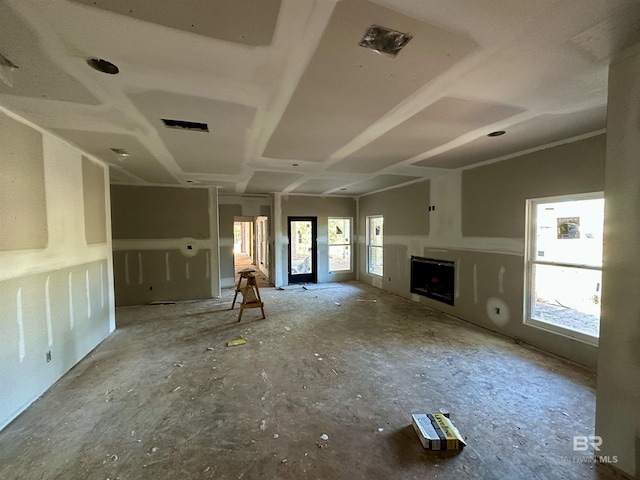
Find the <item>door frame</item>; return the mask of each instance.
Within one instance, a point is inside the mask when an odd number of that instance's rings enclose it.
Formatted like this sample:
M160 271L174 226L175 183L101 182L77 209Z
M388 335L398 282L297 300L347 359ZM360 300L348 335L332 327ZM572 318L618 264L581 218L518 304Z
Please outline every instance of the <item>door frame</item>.
M288 245L287 266L289 284L302 283L317 283L317 217L307 216L289 216L287 219ZM297 221L307 221L311 222L312 230L311 234L312 240L311 258L312 266L312 273L292 274L291 255L291 233L291 223Z

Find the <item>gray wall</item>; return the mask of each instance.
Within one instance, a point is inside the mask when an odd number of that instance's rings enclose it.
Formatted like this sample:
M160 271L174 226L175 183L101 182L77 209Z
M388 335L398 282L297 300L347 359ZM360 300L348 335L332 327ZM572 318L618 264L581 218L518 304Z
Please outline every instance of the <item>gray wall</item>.
M385 191L377 194L361 197L359 201L359 233L358 238L359 278L378 287L408 297L410 285L410 265L409 260L412 255L422 255L421 246L430 233L430 181L426 180L406 187ZM368 274L367 265L366 234L366 217L383 214L383 238L384 244L383 277Z
M116 306L131 305L160 301L173 301L204 298L209 298L219 294L217 196L216 189L152 187L112 185L111 190Z
M288 264L288 216L302 216L317 217L317 253L318 283L337 282L356 279L355 262L352 272L334 273L329 272L328 243L328 217L349 217L353 219L352 224L355 231L356 223L356 201L352 198L331 198L297 195L276 195L279 197L276 203L277 212L275 216L276 230L276 286L287 285ZM356 239L357 231L352 232L352 238ZM355 245L352 245L352 254L355 253Z
M617 455L619 461L615 466L630 475L638 475L640 471L640 256L640 220L638 214L640 203L640 43L630 53L629 57L611 66L609 78L608 130L605 199L605 228L601 333L599 350L596 414L596 434L603 438L600 455Z
M107 212L109 207L107 170L103 164L90 160L77 149L0 108L0 399L0 429L6 425L114 330L115 322L110 231Z
M462 235L468 237L490 237L525 238L525 199L571 194L604 191L605 145L605 137L602 135L582 141L563 145L513 159L463 171L462 178Z
M597 361L597 347L569 339L523 324L525 199L604 190L605 136L599 135L584 140L551 148L508 160L471 169L446 173L425 182L360 198L360 278L364 281L490 329L522 340L593 368ZM410 255L415 255L454 261L456 265L455 307L410 293ZM369 275L366 270L365 216L384 214L384 274L382 278ZM502 313L498 319L488 313L500 305ZM428 210L429 205L437 207L432 211Z

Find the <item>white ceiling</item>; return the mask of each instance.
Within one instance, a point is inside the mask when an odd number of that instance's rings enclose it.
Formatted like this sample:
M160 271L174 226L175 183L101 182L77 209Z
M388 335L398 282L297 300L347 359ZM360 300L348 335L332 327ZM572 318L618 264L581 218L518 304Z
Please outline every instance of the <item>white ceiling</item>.
M605 126L608 64L617 52L640 41L640 4L635 0L183 0L0 0L0 53L20 68L8 73L13 86L0 82L0 103L109 163L113 183L140 185L219 185L222 192L255 194L273 192L333 195L357 195L401 184L602 130ZM378 54L357 45L372 23L411 34L413 38L395 59ZM165 128L160 118L208 123L208 133ZM105 58L119 67L120 74L109 75L90 69L87 58ZM131 156L121 161L110 148L125 148ZM506 135L489 139L486 134L505 129Z

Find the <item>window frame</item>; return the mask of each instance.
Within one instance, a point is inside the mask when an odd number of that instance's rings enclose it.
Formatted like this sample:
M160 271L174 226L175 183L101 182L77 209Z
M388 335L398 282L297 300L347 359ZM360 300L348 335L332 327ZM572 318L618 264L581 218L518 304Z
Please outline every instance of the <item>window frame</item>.
M383 277L384 273L384 227L383 229L384 221L384 215L372 215L366 217L366 226L367 264L367 273L379 277ZM375 245L371 243L371 233L372 221L376 219L381 219L382 232L381 237L381 245ZM372 254L374 248L380 248L380 256L382 260L381 265L381 272L379 273L372 270L371 262Z
M327 230L327 243L328 273L353 273L353 217L328 217L327 225L327 229L329 229L331 220L348 220L349 224L349 230L348 235L349 241L346 243L331 243L329 232ZM343 247L349 247L349 268L340 270L331 270L331 258L330 254L332 246Z
M553 266L598 271L602 274L603 266L601 261L600 265L583 264L570 262L540 260L536 259L537 235L536 206L540 204L587 200L604 199L604 192L588 192L590 193L573 194L527 199L526 204L525 224L526 228L525 237L524 264L524 288L523 321L525 325L540 329L591 345L598 346L599 342L599 337L594 336L537 319L532 318L532 308L535 303L535 281L534 277L535 265ZM599 289L602 291L602 282ZM599 320L601 322L601 313Z

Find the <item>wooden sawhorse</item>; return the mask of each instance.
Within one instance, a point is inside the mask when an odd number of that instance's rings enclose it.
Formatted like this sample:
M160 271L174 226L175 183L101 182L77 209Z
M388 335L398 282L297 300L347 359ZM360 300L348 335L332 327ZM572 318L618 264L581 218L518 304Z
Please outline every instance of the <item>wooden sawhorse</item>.
M255 270L249 268L239 271L239 278L231 308L233 309L239 292L242 294L242 300L240 304L240 311L238 319L238 322L240 322L245 308L260 308L262 313L262 319L266 318L264 311L264 304L261 299L255 275L253 274ZM245 282L243 286L243 278Z

